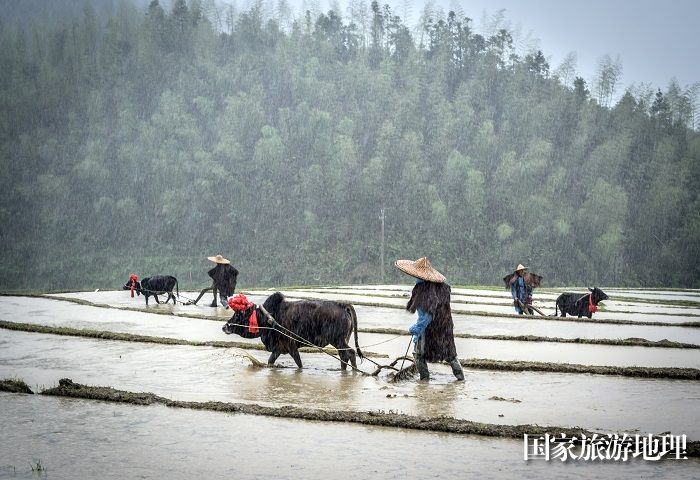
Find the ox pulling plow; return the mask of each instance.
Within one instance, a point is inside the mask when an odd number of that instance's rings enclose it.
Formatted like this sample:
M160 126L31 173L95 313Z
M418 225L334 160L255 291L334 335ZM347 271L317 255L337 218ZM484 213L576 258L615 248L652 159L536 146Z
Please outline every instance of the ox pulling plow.
M383 370L393 370L388 376L389 381L394 382L407 380L413 377L417 372L413 357L408 356L408 349L412 343L410 341L405 355L398 357L388 364L383 365L366 356L362 356L377 367L371 374L352 365L348 364L353 370L366 376L371 376L378 377ZM347 363L336 355L302 337L286 328L277 321L264 306L259 305L260 310L269 321L272 327L264 327L260 325L256 328L265 329L271 329L275 330L280 334L293 340L298 341L302 344L326 354L343 363ZM255 358L251 354L240 349L236 349L235 353L239 356L247 358L255 367L271 367L270 363L264 363ZM407 359L412 364L404 368L403 365ZM401 367L395 367L402 360Z

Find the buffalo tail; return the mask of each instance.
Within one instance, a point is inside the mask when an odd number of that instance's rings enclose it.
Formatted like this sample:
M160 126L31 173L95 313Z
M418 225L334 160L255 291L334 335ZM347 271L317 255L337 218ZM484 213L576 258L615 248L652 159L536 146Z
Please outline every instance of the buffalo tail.
M363 359L364 357L359 346L358 336L357 317L354 307L349 303L346 308L350 314L353 322L354 338L355 340L356 352L359 358Z

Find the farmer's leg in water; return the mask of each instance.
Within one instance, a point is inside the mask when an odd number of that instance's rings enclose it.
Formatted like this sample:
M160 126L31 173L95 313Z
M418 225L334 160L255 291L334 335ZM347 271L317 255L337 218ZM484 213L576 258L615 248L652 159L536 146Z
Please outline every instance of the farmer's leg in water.
M226 291L219 290L219 299L221 306L226 307L224 308L229 308L228 305L227 301L229 297L233 295L233 291L228 290Z
M212 287L213 291L213 295L214 297L212 302L210 305L210 307L217 307L217 293L218 291L216 287L214 286Z
M463 370L458 358L456 357L454 358L448 362L452 368L452 371L455 377L460 381L464 381L464 375Z
M415 363L419 372L421 380L429 380L429 372L427 364L423 354L424 353L425 337L426 336L422 335L415 343L413 355L414 355Z

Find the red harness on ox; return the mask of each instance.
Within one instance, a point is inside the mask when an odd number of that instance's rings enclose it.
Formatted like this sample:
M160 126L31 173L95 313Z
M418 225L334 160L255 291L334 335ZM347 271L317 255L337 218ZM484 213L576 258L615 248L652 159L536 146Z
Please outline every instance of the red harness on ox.
M589 313L593 313L597 312L598 308L597 305L593 304L592 299L592 294L590 294L588 295L589 299L588 309Z
M135 297L134 296L134 293L138 279L137 275L132 273L129 278L130 282L130 288L131 298Z
M227 302L230 308L235 311L245 311L253 307L253 311L250 317L248 331L251 333L258 333L259 329L257 318L257 312L255 308L255 304L247 299L246 295L240 294L228 298Z

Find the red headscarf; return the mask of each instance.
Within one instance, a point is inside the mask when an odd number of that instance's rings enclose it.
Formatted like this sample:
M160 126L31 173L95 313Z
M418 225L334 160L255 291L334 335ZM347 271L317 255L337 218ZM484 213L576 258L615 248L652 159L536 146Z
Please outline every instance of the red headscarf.
M130 273L130 285L131 283L130 290L132 299L134 296L134 291L136 287L136 284L138 280L138 276L136 274L132 273L131 275Z
M235 311L245 311L251 308L253 308L253 311L250 317L248 331L251 333L258 333L259 329L257 318L257 312L254 308L255 308L255 304L249 300L248 300L246 296L242 294L238 294L228 298L227 302L230 308Z

